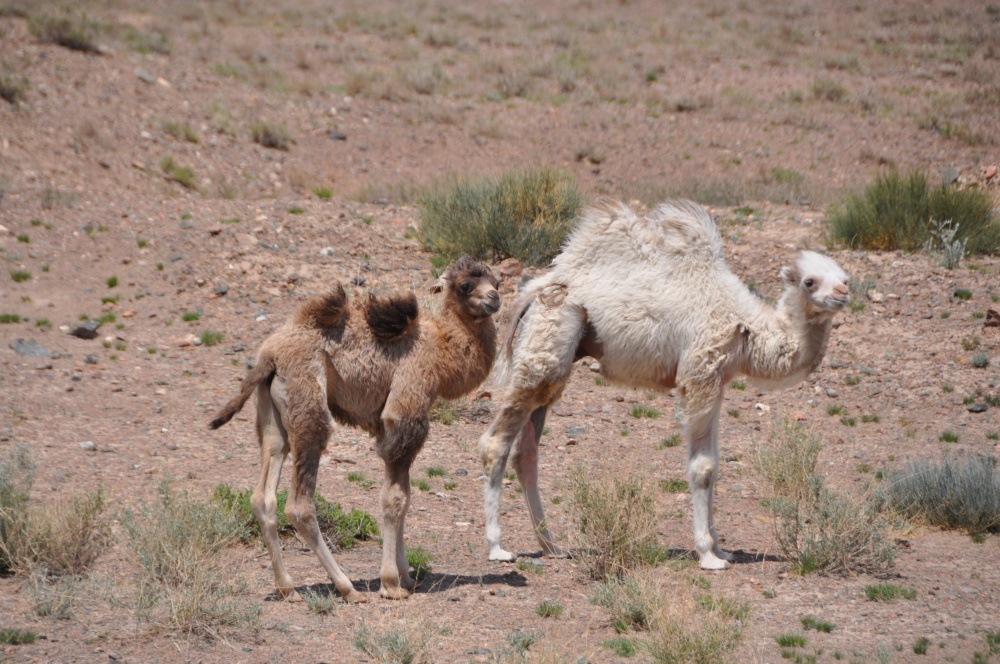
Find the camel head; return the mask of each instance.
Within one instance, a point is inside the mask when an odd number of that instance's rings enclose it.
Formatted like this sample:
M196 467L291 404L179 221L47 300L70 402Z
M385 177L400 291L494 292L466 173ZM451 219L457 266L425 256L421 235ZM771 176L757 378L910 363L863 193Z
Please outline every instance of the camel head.
M815 315L826 313L833 313L842 309L849 302L848 276L833 259L811 251L802 251L793 264L782 268L780 274L787 287L797 289L808 313Z
M497 312L500 307L500 298L497 288L499 281L489 266L478 260L466 255L454 262L442 276L435 287L434 292L444 292L446 297L457 302L461 310L474 319L486 318Z

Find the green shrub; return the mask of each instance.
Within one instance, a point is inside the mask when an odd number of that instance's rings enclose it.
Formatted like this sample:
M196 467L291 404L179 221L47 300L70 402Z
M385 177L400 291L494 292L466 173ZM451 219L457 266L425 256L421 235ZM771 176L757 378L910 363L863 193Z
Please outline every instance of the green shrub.
M20 315L16 313L4 313L0 315L0 324L6 324L17 323L21 321Z
M631 415L636 418L651 418L649 419L657 418L661 415L660 411L654 408L641 405L636 405L631 408Z
M294 141L289 133L282 125L272 124L259 119L252 124L251 130L251 134L254 141L264 147L287 151Z
M164 121L162 125L163 131L179 139L185 140L192 143L199 143L200 138L196 130L188 124L174 121Z
M767 442L760 445L756 451L756 467L767 481L770 489L765 501L772 514L775 534L779 546L800 574L815 571L837 574L850 574L862 572L881 573L891 567L896 552L888 534L888 524L882 510L882 503L872 499L861 499L831 491L814 470L821 446L818 439L796 423L785 420L782 427L776 426Z
M916 598L916 591L910 588L894 584L872 584L865 587L865 592L866 598L870 601L890 601L901 598L912 600Z
M10 274L13 281L20 283L31 279L31 274L29 271L21 270L12 270Z
M572 512L581 546L581 557L591 576L596 579L622 576L642 563L646 552L655 546L655 511L653 494L641 479L593 478L580 467L571 472L570 482L573 494Z
M30 86L28 78L24 76L17 77L12 66L5 61L0 64L0 97L12 105L17 106Z
M246 523L236 511L215 502L196 501L183 494L174 493L166 483L159 488L160 498L153 502L140 502L135 508L124 511L120 518L137 568L138 586L138 611L140 616L178 631L211 637L217 635L219 626L255 625L260 615L260 605L245 597L246 583L235 574L235 560L228 548L247 536Z
M1000 472L996 470L994 458L970 457L953 461L946 459L939 462L924 460L911 462L903 470L889 474L884 486L889 504L903 515L937 527L962 530L969 533L1000 532Z
M334 192L332 188L323 186L318 186L312 188L313 193L319 198L323 200L327 200L332 198Z
M216 345L222 341L226 336L223 332L211 329L206 329L201 331L199 338L204 346L210 346Z
M537 605L535 609L536 614L544 618L548 617L557 618L561 615L564 609L562 605L550 602L546 600Z
M420 198L421 209L420 240L427 249L452 260L464 254L492 260L514 257L529 265L545 265L554 257L572 227L573 221L582 204L582 199L572 175L565 171L545 167L522 171L513 171L499 176L449 180L433 186Z
M866 249L918 251L924 248L931 237L931 220L948 221L958 228L955 239L965 242L968 253L993 253L1000 247L1000 222L993 211L992 199L987 192L976 189L959 190L943 185L929 187L923 173L914 172L904 176L894 171L879 176L864 191L851 193L833 206L828 213L828 239L831 243Z
M659 480L659 487L664 491L670 493L682 493L688 491L689 487L688 481L680 479L674 479L670 480Z
M186 322L196 321L200 319L201 315L199 312L186 312L182 314L182 320Z
M423 579L431 569L430 563L433 559L432 555L420 546L414 548L406 547L405 554L407 561L411 569L413 578L418 582Z
M801 622L805 630L814 629L821 632L828 633L832 632L835 628L833 624L824 620L819 620L809 616L801 617Z
M805 647L807 640L804 636L796 634L785 634L774 637L779 646L784 647Z
M85 13L77 16L63 16L59 17L46 14L40 14L29 18L27 23L30 32L42 42L51 43L67 48L84 52L98 52L100 48L98 43L99 35L106 28L101 23L90 18Z
M176 182L189 189L196 189L195 176L193 169L179 165L175 161L172 156L167 155L161 159L160 164L161 169L168 179Z
M632 640L624 637L615 637L601 642L601 646L610 650L620 657L626 658L634 656L637 651L635 644Z
M930 640L924 637L921 637L915 642L912 647L914 654L921 655L926 655L928 648L931 644Z
M320 530L325 540L335 548L347 549L353 547L356 540L367 540L380 534L375 519L367 512L354 508L345 513L339 503L330 503L317 492L313 498ZM234 491L227 485L220 483L213 492L213 499L234 513L246 529L243 539L248 542L260 538L261 532L250 502L252 490ZM291 535L294 531L294 527L284 512L288 491L282 490L276 493L277 511L277 527L279 534Z
M29 644L34 642L37 637L36 633L31 631L13 628L0 629L0 644L15 645Z

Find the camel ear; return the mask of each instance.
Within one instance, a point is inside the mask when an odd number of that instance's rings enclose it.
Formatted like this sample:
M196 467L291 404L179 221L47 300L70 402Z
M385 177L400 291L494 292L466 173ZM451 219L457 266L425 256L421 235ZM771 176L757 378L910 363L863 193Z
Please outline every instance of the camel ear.
M801 274L797 265L793 265L791 266L786 266L782 267L779 273L780 277L786 284L797 285L801 279Z
M440 276L431 288L431 294L439 294L448 287L448 283L444 276Z

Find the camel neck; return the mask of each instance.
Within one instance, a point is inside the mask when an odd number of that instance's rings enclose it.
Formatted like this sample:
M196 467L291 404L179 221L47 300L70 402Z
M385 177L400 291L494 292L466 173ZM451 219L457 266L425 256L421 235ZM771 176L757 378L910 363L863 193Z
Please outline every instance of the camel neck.
M787 289L779 300L777 308L764 317L760 325L753 327L747 341L748 351L748 365L745 372L752 377L783 382L787 380L797 382L816 369L822 361L826 351L833 318L831 313L811 314L807 312L797 290Z
M434 368L438 376L440 397L447 399L453 399L466 394L484 381L492 367L496 349L496 327L494 321L489 317L475 319L454 311L447 305L437 321L440 341L439 359Z

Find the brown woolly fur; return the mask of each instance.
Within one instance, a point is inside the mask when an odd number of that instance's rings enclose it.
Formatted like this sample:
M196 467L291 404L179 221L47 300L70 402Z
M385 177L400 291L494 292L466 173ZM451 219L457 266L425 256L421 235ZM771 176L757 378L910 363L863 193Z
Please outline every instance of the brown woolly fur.
M381 297L370 295L365 305L366 320L374 336L381 341L390 341L406 335L408 331L414 328L418 317L418 306L415 294L411 292L387 297Z
M338 281L328 293L312 298L303 304L295 314L295 323L304 327L316 327L329 328L340 327L346 324L348 315L347 305L349 301L342 285Z
M304 541L310 546L342 595L349 601L366 600L339 568L319 533L313 501L320 456L327 444L332 419L341 424L361 428L375 437L375 449L385 463L386 477L382 491L384 523L381 595L390 598L404 598L415 587L403 549L404 522L410 499L409 468L428 435L430 410L437 398L454 399L475 389L489 374L496 352L496 326L491 316L499 309L498 281L486 264L463 256L445 274L437 288L444 293L444 305L437 317L420 317L416 298L412 293L387 297L372 296L349 302L339 283L328 293L306 302L293 318L261 344L257 365L243 381L239 395L222 408L209 425L215 429L229 421L242 407L254 390L257 394L256 428L262 455L262 473L250 502L263 531L279 592L287 598L298 598L293 583L282 562L276 524L276 489L284 459L291 453L293 469L285 512Z
M559 399L571 375L573 360L586 356L599 360L603 379L649 390L678 389L689 456L688 473L693 501L695 546L702 569L730 568L733 556L720 548L711 510L719 462L718 433L723 390L733 377L742 374L768 386L779 387L799 382L819 366L827 347L834 315L849 302L848 277L832 259L806 250L793 263L780 272L785 289L776 307L767 307L726 266L722 237L707 210L689 201L665 201L641 219L625 205L606 201L583 212L574 232L548 273L529 283L515 306L498 366L496 383L504 387L503 404L479 444L488 481L485 492L486 530L490 560L513 560L514 554L501 548L499 505L505 464L511 456L526 498L534 530L545 554L561 555L546 526L537 479L537 455L547 411Z

